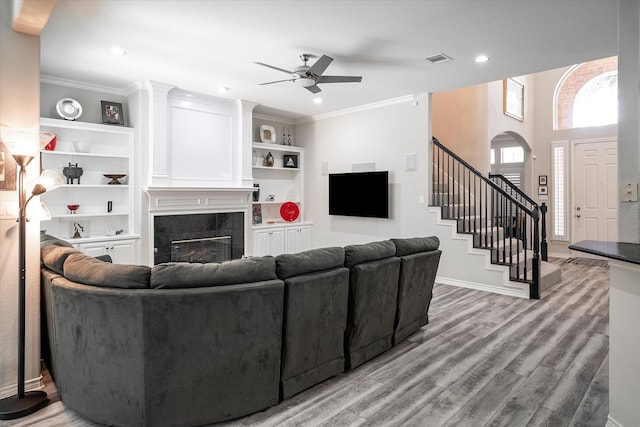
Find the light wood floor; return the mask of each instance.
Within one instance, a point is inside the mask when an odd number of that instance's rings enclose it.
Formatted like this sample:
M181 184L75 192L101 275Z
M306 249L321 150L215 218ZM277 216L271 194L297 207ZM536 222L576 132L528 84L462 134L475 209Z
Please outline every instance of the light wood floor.
M419 332L384 354L353 371L340 375L263 412L224 424L230 426L474 426L605 426L608 413L608 318L609 296L608 267L570 262L563 259L553 259L562 269L563 281L546 291L538 302L437 284L430 310L430 323ZM67 409L58 401L35 414L14 422L0 422L0 426L95 426ZM50 383L47 388L54 399L58 396Z

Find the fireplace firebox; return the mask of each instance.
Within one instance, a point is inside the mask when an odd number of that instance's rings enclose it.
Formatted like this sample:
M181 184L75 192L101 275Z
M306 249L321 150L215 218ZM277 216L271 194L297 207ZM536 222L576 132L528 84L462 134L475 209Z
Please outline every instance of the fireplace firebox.
M181 215L163 215L154 217L154 265L166 262L220 262L228 260L241 258L244 253L244 212L231 212L229 213L189 214Z

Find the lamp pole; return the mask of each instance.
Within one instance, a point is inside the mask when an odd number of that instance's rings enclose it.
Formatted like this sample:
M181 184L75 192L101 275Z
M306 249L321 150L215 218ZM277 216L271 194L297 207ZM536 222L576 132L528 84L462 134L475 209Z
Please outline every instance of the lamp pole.
M24 189L24 179L26 175L26 167L34 157L29 155L13 155L14 159L20 168L18 181L19 211L18 223L19 227L19 299L18 356L18 394L0 400L0 419L13 419L28 415L47 405L48 401L47 394L41 390L25 392L25 345L26 289L26 207L31 198L27 199Z

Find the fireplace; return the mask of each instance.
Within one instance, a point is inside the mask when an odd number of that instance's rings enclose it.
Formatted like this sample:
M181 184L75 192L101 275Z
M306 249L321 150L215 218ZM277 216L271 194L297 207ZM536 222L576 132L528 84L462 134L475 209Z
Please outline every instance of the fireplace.
M231 236L224 236L220 237L202 238L171 241L171 262L196 262L200 263L215 262L224 262L232 259L231 254L232 250L232 240Z
M244 253L245 228L243 211L242 212L190 214L178 215L160 215L154 217L154 265L166 262L219 262L241 258Z

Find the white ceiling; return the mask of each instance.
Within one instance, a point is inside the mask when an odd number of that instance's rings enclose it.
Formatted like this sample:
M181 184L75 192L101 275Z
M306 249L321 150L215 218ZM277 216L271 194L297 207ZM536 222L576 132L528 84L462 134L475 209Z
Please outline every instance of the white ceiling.
M43 75L123 89L135 81L149 80L174 85L185 90L261 103L258 111L294 118L312 116L417 93L442 91L616 55L618 0L410 0L381 1L349 0L299 1L145 0L59 0L41 36L41 69ZM286 74L253 63L259 61L290 70L301 64L297 56L303 52L319 55L326 54L335 59L324 75L362 75L362 83L321 84L323 104L313 104L314 94L290 82L263 86L258 83L288 78ZM454 60L432 65L425 57L444 52ZM124 48L128 55L117 57L107 52L115 45ZM487 54L491 61L477 65L473 60L477 54ZM217 88L221 85L231 88L225 95L218 95Z

